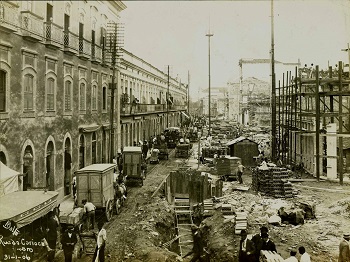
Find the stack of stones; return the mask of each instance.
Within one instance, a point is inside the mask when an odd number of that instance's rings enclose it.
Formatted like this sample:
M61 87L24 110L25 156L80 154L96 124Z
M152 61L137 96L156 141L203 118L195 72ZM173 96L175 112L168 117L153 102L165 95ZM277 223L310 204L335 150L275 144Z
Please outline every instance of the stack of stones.
M260 192L265 194L271 196L278 198L289 198L293 197L293 191L292 184L287 180L290 176L290 171L285 168L274 167L270 167L267 169L262 169L256 168L253 173L252 182L252 187L256 192Z

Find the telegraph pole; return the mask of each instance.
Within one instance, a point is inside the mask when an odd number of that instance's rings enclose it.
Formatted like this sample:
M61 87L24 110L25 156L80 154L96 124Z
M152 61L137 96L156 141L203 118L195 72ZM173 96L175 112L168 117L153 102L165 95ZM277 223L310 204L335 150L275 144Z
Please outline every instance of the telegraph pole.
M114 155L114 138L115 134L114 127L114 121L115 111L114 113L115 105L115 90L117 90L117 96L118 94L116 77L117 73L118 75L117 68L117 59L120 54L121 50L122 39L120 39L121 33L117 31L122 28L116 23L109 23L108 26L108 33L107 48L113 70L111 83L109 84L109 88L111 91L110 115L110 163L114 162L113 161Z
M167 67L167 97L166 95L167 103L167 128L169 127L169 98L170 86L169 65Z
M190 74L188 70L188 78L187 93L187 112L189 116L190 112L190 104L189 106L190 102L189 90L190 86Z
M211 62L210 55L210 37L211 37L214 35L210 33L210 28L209 31L206 35L208 38L208 48L209 67L208 65L209 72L208 76L209 80L209 94L208 101L209 117L209 135L211 135L211 107L210 103L211 99L211 73L210 68L211 70L210 63Z
M271 85L271 111L272 115L271 120L271 153L272 153L271 157L274 162L276 159L276 103L275 72L275 68L274 47L274 15L273 4L273 0L271 0L271 78L272 76Z

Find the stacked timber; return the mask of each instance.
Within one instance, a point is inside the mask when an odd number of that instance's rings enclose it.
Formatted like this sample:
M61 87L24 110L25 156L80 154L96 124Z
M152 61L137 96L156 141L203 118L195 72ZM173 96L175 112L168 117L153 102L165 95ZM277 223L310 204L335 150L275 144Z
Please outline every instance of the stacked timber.
M247 213L245 212L236 212L236 216L235 220L236 224L235 227L235 233L236 235L240 235L242 229L246 230L247 228Z
M293 189L292 184L287 180L290 176L290 171L285 168L271 167L262 169L257 167L253 172L252 181L252 187L254 191L263 193L270 196L278 198L289 198L293 197Z
M262 262L283 262L284 260L279 254L274 251L261 250L260 253L260 257L259 261Z
M212 216L213 214L214 208L213 199L211 198L212 199L207 199L203 200L203 210L204 216Z

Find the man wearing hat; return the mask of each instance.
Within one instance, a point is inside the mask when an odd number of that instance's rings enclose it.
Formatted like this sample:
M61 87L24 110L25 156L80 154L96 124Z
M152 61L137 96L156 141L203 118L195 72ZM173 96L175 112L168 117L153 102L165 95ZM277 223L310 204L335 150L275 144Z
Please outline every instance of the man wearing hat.
M241 230L240 251L239 249L239 262L254 262L255 260L255 247L253 241L247 238L247 231L245 230Z
M268 233L268 228L266 226L262 226L260 229L260 233L253 236L252 239L253 242L255 246L255 261L259 262L260 251L262 250L262 245L263 243L261 235L265 233Z
M261 235L262 241L262 245L261 250L273 251L277 252L275 244L269 239L269 237L268 233L262 233Z
M340 243L339 246L339 255L338 262L350 262L350 249L349 245L350 237L350 233L345 233L343 236L343 238Z
M75 232L74 231L74 226L72 225L68 225L67 228L63 234L61 238L61 242L63 251L64 252L65 262L71 262L75 245L77 242L77 236Z

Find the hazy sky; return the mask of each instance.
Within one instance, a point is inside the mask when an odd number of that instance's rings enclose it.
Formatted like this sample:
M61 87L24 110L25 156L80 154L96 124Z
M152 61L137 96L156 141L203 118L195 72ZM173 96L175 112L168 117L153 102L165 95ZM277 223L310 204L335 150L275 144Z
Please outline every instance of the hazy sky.
M167 65L171 65L171 75L180 77L183 83L188 81L188 70L190 74L190 93L191 97L198 95L200 90L208 87L208 37L205 36L209 29L214 35L211 39L211 87L225 86L228 81L238 81L239 75L238 61L242 58L270 58L271 40L271 1L123 1L127 7L121 14L125 26L124 41L124 48L160 69L165 71ZM327 68L328 63L333 66L340 60L348 63L348 54L340 49L348 48L346 43L350 43L350 0L319 0L315 1L305 0L274 0L274 17L275 59L284 62L297 62L299 58L302 65L311 63L318 64L322 68ZM248 77L252 76L269 81L270 65L243 65L243 76ZM276 77L280 78L279 70L277 65Z

